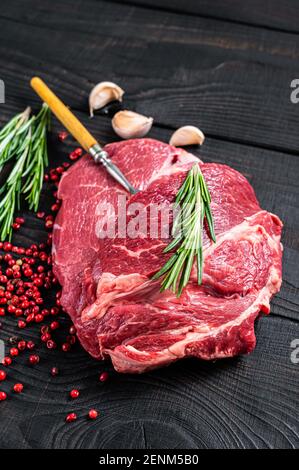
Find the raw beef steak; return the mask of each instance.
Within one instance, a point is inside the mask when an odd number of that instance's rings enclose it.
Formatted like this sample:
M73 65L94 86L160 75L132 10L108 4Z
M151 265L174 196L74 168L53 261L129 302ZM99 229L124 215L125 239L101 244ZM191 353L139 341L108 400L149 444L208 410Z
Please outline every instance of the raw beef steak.
M201 162L193 155L152 139L139 139L106 145L105 149L134 186L142 190L131 197L88 156L83 157L62 178L59 189L62 206L55 222L53 250L54 271L63 288L61 302L76 326L81 343L90 354L99 359L111 357L115 369L120 372L139 373L167 364L184 357L192 356L207 360L249 353L255 346L254 320L260 312L270 313L269 300L280 289L282 248L280 241L282 224L278 217L260 208L251 185L240 173L225 165ZM145 207L149 212L155 204L171 205L180 186L194 162L198 162L211 193L217 243L215 245L204 232L204 269L202 286L197 285L195 275L191 274L190 282L178 299L170 290L160 293L159 282L150 280L171 255L162 253L169 240L168 236L153 238L148 221L137 237L126 236L118 230L109 238L98 235L112 222L119 228L120 221L117 215L119 196L131 207ZM126 228L134 223L134 215L128 211L124 219ZM156 214L157 222L160 232L163 227L162 215ZM108 204L109 212L101 211L103 203Z

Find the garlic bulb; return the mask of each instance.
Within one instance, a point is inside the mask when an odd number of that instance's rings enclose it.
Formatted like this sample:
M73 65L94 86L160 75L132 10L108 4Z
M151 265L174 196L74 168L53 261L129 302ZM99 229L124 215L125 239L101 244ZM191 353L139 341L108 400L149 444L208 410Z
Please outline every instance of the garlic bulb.
M89 96L89 102L90 116L92 117L94 116L93 111L100 109L105 106L110 102L115 100L122 101L122 97L125 91L113 82L104 81L97 84L92 90Z
M202 145L205 139L203 132L198 128L194 126L183 126L175 131L172 135L170 139L169 144L177 147L180 146L193 145L197 144Z
M117 112L112 119L112 126L117 135L118 135L124 139L136 138L140 138L144 136L148 133L152 126L153 122L153 118L144 116L140 114L127 110Z

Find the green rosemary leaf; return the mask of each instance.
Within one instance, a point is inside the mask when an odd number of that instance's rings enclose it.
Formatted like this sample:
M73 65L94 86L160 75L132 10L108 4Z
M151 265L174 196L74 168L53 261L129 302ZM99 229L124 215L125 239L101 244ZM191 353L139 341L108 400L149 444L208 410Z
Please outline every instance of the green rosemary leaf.
M170 251L176 247L174 246L176 246L182 241L183 237L182 233L181 235L180 235L174 239L173 240L163 251L163 253L166 253Z
M165 264L152 278L154 280L158 279L160 277L164 274L170 269L177 259L178 258L178 254L176 252Z
M197 273L198 285L201 285L202 281L202 270L203 258L202 247L199 247L199 249L197 253Z
M181 294L183 289L188 283L190 277L193 264L194 260L195 253L194 253L192 249L188 255L187 260L185 264L184 269L181 276L177 294L178 298Z
M211 212L210 206L206 205L205 208L205 213L211 238L214 243L216 242L216 237L214 229L214 223L213 218Z
M205 182L203 176L201 176L200 180L202 195L204 201L208 204L210 204L211 200L211 197L209 191Z
M176 196L176 203L180 202L188 192L188 190L192 185L193 175L189 173L183 184L179 190Z

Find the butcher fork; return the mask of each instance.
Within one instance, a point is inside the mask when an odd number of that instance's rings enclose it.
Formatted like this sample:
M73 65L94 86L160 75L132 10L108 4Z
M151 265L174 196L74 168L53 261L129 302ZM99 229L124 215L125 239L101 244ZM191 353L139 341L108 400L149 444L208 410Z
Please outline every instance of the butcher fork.
M89 153L96 163L101 163L113 178L128 191L132 194L138 193L138 190L134 188L120 170L111 160L108 154L101 146L98 142L78 119L50 89L39 77L33 77L31 80L31 86L40 97L49 107L53 113L57 118L86 151Z

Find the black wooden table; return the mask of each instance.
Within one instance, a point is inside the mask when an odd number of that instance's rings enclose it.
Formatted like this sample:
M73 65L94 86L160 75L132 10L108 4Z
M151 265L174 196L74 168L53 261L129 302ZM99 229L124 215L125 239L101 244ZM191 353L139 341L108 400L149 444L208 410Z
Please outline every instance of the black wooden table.
M92 121L88 119L87 98L92 86L102 80L113 80L126 90L125 107L155 117L155 124L149 136L167 141L174 128L187 124L198 125L207 136L204 146L195 152L205 161L227 163L243 173L251 182L263 207L279 215L284 223L284 269L282 290L273 300L269 317L263 316L256 322L257 348L250 356L208 363L194 360L182 361L170 367L140 376L117 375L110 366L91 359L79 346L70 354L41 352L41 363L34 368L24 367L25 358L20 358L9 371L9 379L1 388L7 391L13 382L20 381L25 384L24 393L0 404L0 448L7 448L224 448L293 448L299 446L298 415L299 365L291 361L292 341L299 337L299 236L298 180L299 176L299 106L290 101L290 82L299 76L299 5L295 0L238 2L233 0L221 1L169 0L100 1L52 0L2 0L0 20L0 77L6 84L6 103L0 106L0 125L29 104L36 110L41 104L29 87L29 78L37 73L46 80L103 143L115 140L108 115L97 115ZM26 214L27 223L14 242L24 245L45 239L43 223L30 214ZM51 167L66 160L68 152L75 146L74 141L58 142L57 133L62 127L54 121L50 142ZM5 339L16 333L15 320L4 318L0 336ZM75 406L67 396L72 387L81 389L81 397ZM81 419L71 425L64 424L65 415L74 409ZM84 417L93 406L100 411L100 418L92 423ZM111 371L109 383L101 384L97 375L104 370ZM61 374L53 380L48 372L53 364L60 366ZM23 334L26 339L38 337L34 328ZM47 207L49 197L46 190L41 207Z

